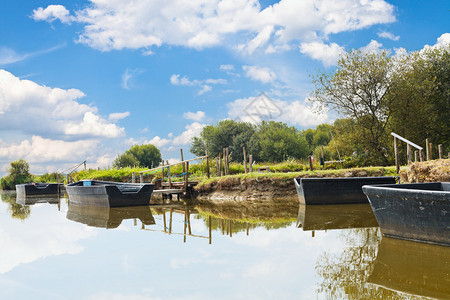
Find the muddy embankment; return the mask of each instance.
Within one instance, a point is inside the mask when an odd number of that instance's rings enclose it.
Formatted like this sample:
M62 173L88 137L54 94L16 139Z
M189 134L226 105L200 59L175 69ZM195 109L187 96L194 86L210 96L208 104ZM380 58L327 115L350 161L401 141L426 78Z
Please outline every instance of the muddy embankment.
M401 181L404 182L414 183L425 182L450 182L450 159L441 159L439 160L427 161L423 162L413 163L406 168L401 170L400 173Z

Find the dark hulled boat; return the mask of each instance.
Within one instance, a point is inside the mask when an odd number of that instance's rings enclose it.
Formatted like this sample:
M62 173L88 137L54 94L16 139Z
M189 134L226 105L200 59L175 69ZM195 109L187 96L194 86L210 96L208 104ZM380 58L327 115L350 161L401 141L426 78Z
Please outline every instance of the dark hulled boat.
M102 181L90 180L85 180L73 183L66 186L66 191L69 197L69 202L73 204L90 206L109 207L142 206L149 205L150 198L154 188L154 184L146 184L124 183Z
M38 196L57 195L58 193L63 187L61 184L53 183L27 183L25 184L19 184L15 186L17 194L17 196L23 198L29 196Z
M432 182L434 183L422 183L374 186L364 186L363 190L367 197L373 210L383 235L404 239L440 244L450 246L450 183Z
M352 177L330 178L296 178L294 179L300 203L310 205L337 204L355 204L368 203L368 201L362 190L363 185L391 184L395 184L396 177L387 177Z

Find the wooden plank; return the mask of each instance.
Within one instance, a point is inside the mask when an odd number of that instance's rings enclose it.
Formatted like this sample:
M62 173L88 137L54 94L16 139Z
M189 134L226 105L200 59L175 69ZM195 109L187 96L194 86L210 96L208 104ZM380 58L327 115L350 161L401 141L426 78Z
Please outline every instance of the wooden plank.
M398 138L394 136L394 147L395 159L396 171L398 175L400 169L399 162L398 144Z
M438 145L439 159L442 159L443 157L443 151L442 144L440 144Z
M423 148L400 136L399 135L392 132L391 131L391 135L408 144L409 144L415 148L419 150Z
M419 152L418 150L415 150L414 154L415 162L418 162L419 160L419 154L418 156Z
M250 173L254 172L253 171L253 157L251 153L249 156L249 166L250 164L249 169Z
M430 159L430 155L429 151L430 149L429 140L427 137L426 142L426 160L429 161Z
M412 163L412 154L411 145L409 144L407 144L407 163L410 164Z

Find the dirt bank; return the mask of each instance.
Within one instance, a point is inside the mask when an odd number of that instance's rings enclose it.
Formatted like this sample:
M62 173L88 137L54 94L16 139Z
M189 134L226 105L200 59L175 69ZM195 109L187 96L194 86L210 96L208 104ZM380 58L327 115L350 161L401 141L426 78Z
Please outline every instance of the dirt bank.
M421 182L450 182L450 159L442 159L436 160L413 163L407 168L400 171L400 175L402 182L416 183Z

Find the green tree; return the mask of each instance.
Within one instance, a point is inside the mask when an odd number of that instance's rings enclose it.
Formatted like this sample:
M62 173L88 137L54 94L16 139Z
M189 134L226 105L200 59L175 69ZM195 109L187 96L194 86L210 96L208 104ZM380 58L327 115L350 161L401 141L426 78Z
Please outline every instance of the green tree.
M386 145L387 127L391 113L391 98L387 96L393 84L395 77L393 73L395 63L387 51L371 53L355 50L344 55L339 61L336 69L332 74L322 73L314 77L313 81L316 88L314 94L316 100L323 105L333 108L347 118L352 118L355 122L356 129L360 132L363 139L359 142L368 149L377 160L386 164L387 162L383 149Z
M268 122L264 121L258 125L256 132L253 136L252 139L255 146L254 147L258 149L258 156L260 160L271 162L279 162L291 158L303 158L307 156L309 151L308 143L301 133L294 127L290 127L286 124L280 122L270 121Z
M446 149L449 145L450 131L450 56L449 53L450 45L445 48L440 48L418 51L405 56L401 59L402 71L396 78L396 82L389 95L392 99L392 113L390 125L391 130L412 141L419 144L423 144L425 138L431 138L433 143L438 144L443 144Z
M204 127L199 137L194 137L191 141L190 152L198 156L202 156L205 155L205 150L208 150L208 154L212 156L217 156L222 153L223 149L229 147L232 154L232 159L236 161L243 161L242 147L246 147L251 152L250 138L255 133L255 126L249 123L241 122L237 122L233 120L223 120L214 125L209 125Z
M29 165L24 159L20 159L10 163L9 174L0 180L0 188L5 189L15 189L15 185L19 184L28 183L33 181L33 175L29 171Z
M117 157L112 165L117 168L121 168L131 166L137 166L150 168L152 166L158 166L161 161L161 154L159 149L155 146L151 144L146 144L142 145L135 145L122 154Z

